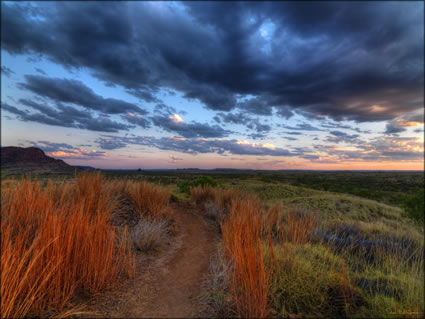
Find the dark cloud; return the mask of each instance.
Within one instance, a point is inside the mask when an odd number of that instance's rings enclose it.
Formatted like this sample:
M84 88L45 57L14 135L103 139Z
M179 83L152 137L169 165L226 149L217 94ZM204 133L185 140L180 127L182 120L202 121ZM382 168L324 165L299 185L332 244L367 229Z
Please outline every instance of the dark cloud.
M320 158L320 156L318 155L305 155L301 156L302 158L310 160L315 160Z
M208 138L229 136L230 131L224 129L218 125L210 125L207 123L201 123L194 121L187 123L181 120L181 118L176 114L168 116L164 115L159 115L151 117L152 122L157 126L161 128L166 131L176 133L186 138L201 137Z
M134 2L41 2L36 4L2 3L2 48L12 54L30 53L41 54L68 68L87 68L94 76L112 85L120 85L139 94L142 99L153 102L154 94L161 87L181 92L184 97L197 99L213 110L229 111L236 108L255 114L268 115L275 109L278 115L289 118L295 109L320 117L327 116L336 120L373 121L390 120L404 113L423 108L424 57L424 6L422 2L329 2L308 3L300 2L230 2L226 3L202 2L168 3ZM102 103L102 110L131 112L130 105L124 106L119 102ZM79 96L77 90L69 94ZM239 101L240 96L249 98Z
M397 160L398 161L400 160L423 159L423 155L417 153L419 152L409 151L387 151L382 153L383 156L390 158L393 160Z
M215 153L223 155L229 154L240 155L255 155L284 156L292 156L305 155L301 152L293 153L285 149L275 147L268 144L258 144L238 141L233 139L231 140L215 139L193 138L189 139L172 137L165 137L159 138L148 136L125 137L109 136L105 136L100 138L96 141L102 149L123 148L128 144L133 145L140 145L158 148L162 150L176 151L184 153L194 154L203 153Z
M262 133L250 133L252 134L248 134L248 137L255 140L260 139L264 139L268 136L266 134Z
M330 134L331 134L338 137L350 137L355 138L360 136L358 134L352 135L350 135L344 132L338 131L331 131Z
M143 128L149 128L150 126L150 121L140 114L135 114L130 112L126 114L121 116L121 118L132 124L139 126Z
M159 103L155 105L154 113L156 113L165 116L169 116L175 114L179 114L183 115L187 114L187 112L183 110L177 110L173 107L170 106L163 103Z
M5 110L13 114L14 114L18 115L22 117L27 115L27 113L21 110L20 110L13 106L7 103L4 103L4 101L1 105L2 110Z
M295 126L296 127L292 126L281 125L283 128L292 130L309 131L322 131L322 129L320 129L308 123L300 123Z
M155 94L158 92L147 89L131 89L126 91L128 93L135 96L144 101L150 103L161 103L162 101L156 97L155 98Z
M153 124L159 127L168 132L176 133L186 138L201 137L205 138L218 137L222 137L230 135L230 131L224 129L218 125L210 125L207 123L201 123L194 121L187 123L181 118L179 114L184 114L187 112L178 111L174 108L163 103L160 103L155 106L155 116L149 117Z
M410 122L414 122L423 124L424 122L424 118L425 112L424 114L424 109L420 109L419 111L407 113L401 116L401 118L403 121Z
M290 109L289 107L281 107L279 108L278 108L276 113L279 117L283 117L283 118L287 119L291 118L294 114Z
M268 99L261 97L255 97L244 101L237 104L238 108L250 113L258 115L272 115L272 106L274 106L273 102L272 102ZM278 111L279 114L281 114L281 111ZM285 111L287 111L286 108Z
M254 119L250 121L252 122L247 123L246 127L247 126L250 129L254 129L258 132L260 133L263 132L268 132L271 130L271 126L270 125L261 123L258 119Z
M406 131L406 128L400 126L398 122L394 120L392 120L386 124L386 129L384 133L387 134L395 134L400 133Z
M113 137L109 138L101 138L96 141L102 149L109 150L117 149L126 147L127 143L122 142L119 138Z
M142 114L147 114L147 112L136 105L120 100L112 98L104 98L101 96L96 94L82 82L77 80L56 78L34 75L25 75L26 82L18 84L22 88L28 90L42 97L47 97L56 102L71 103L81 106L85 108L109 114L116 114L130 112L136 112Z
M77 128L103 132L117 132L120 130L128 130L135 126L128 125L111 120L104 116L100 115L96 118L92 117L91 113L85 110L80 110L73 107L58 104L56 108L31 101L21 98L20 103L39 112L32 113L17 108L6 103L1 104L2 109L18 116L19 119L23 121L30 121L44 124L64 127Z
M237 113L227 113L219 112L214 118L218 123L237 124L241 125L245 125L248 129L257 131L249 136L253 138L261 138L265 137L265 133L271 131L271 126L267 124L262 123L258 118L253 118L242 113L241 112Z
M80 120L78 124L77 125L78 128L81 128L94 131L107 132L117 132L121 130L128 130L132 128L134 128L134 126L121 123L111 120L107 117L99 116L100 117Z
M333 136L328 136L326 140L331 143L338 143L343 142L351 144L358 144L363 142L359 139L360 135L359 134L355 134L351 135L341 131L332 131L329 133Z
M320 124L320 126L324 128L337 129L347 129L355 131L359 133L369 134L372 132L369 130L361 130L361 129L357 127L353 127L349 125L345 125L337 122L326 121L326 122Z
M55 109L51 107L46 105L35 102L31 100L25 99L20 99L19 102L22 105L24 105L34 109L42 113L43 114L53 118L67 120L72 123L73 120L80 119L90 118L91 114L88 110L80 110L73 107L67 106L60 104L59 103ZM62 112L58 112L56 109L60 110Z
M36 71L41 74L46 75L47 75L47 73L41 69L39 68L35 68Z
M9 77L16 72L13 71L9 68L5 66L1 66L1 74L7 77Z
M304 134L300 132L295 132L289 131L291 132L284 132L284 134L295 135L300 135Z
M239 124L243 125L246 124L252 120L251 118L242 113L227 113L219 112L214 118L217 122L221 123L222 122L232 124Z

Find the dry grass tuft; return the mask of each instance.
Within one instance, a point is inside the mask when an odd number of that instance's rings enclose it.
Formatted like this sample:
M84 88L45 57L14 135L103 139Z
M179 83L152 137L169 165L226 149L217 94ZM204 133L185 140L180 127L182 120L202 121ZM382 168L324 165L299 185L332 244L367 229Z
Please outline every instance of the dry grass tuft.
M150 184L146 182L142 182L140 183L132 183L127 185L127 191L131 198L134 206L136 209L140 217L148 217L158 219L164 218L165 219L170 219L172 216L172 212L168 205L171 192L168 189L158 186Z
M285 242L291 242L301 244L307 243L311 240L314 228L318 225L318 216L302 211L293 210L288 212L283 212L281 208L277 206L273 206L264 213L262 220L262 230L263 236L267 236L270 234L274 239L282 244Z
M269 289L268 276L266 273L263 258L263 250L261 244L261 225L260 208L256 200L249 199L242 201L234 201L229 216L222 225L223 246L225 250L225 256L229 259L233 266L230 278L230 290L235 302L236 311L241 317L260 318L267 317L269 314L268 293Z
M237 200L242 200L247 195L232 189L216 189L209 186L199 186L191 189L191 197L194 202L201 208L206 217L216 222L218 227L224 221L231 210L232 203ZM250 198L254 198L252 195Z
M102 188L102 180L100 175L84 175L77 178L77 185L60 189L63 185L49 185L43 190L39 183L24 180L13 188L2 189L1 234L1 312L4 317L40 316L47 311L62 311L70 298L79 291L97 293L117 282L123 273L130 275L134 267L134 259L127 243L127 233L125 229L118 237L115 229L108 223L109 215L116 204ZM66 195L64 190L72 192L73 196Z
M132 232L131 239L134 247L138 250L145 252L154 251L158 251L167 244L168 238L169 226L166 220L145 219L141 219L135 227Z
M307 214L298 214L293 211L288 214L286 240L292 242L300 244L306 243L310 241L313 229L317 226L317 215Z
M232 296L230 294L230 279L229 277L232 272L233 265L226 259L221 244L218 248L217 253L211 258L210 262L208 275L202 284L202 290L199 301L199 305L201 310L201 317L227 318L231 317L234 313L232 312L233 308Z
M190 194L191 198L195 201L196 205L204 204L205 203L210 202L214 202L216 198L216 193L215 189L209 186L198 186L190 189Z

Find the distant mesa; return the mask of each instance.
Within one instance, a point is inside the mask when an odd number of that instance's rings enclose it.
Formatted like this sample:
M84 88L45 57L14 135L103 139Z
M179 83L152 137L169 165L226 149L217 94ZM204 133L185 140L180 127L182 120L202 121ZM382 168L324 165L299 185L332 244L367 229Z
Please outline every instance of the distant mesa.
M29 147L27 148L11 146L12 147L1 147L1 170L2 176L7 175L36 174L49 174L47 175L56 174L60 175L63 174L68 174L73 173L75 169L73 166L66 164L63 160L55 159L46 155L41 149L34 147Z

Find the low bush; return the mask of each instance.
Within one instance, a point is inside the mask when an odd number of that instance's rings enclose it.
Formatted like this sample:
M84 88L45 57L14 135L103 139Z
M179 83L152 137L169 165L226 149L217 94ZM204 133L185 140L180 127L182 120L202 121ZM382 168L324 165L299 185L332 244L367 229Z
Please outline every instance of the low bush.
M424 204L425 198L424 196L425 192L423 188L422 189L418 189L414 195L407 196L404 201L403 204L404 209L408 216L417 222L422 225L424 225Z
M204 204L205 212L205 217L212 220L218 224L216 225L220 225L220 223L224 221L225 215L225 210L219 206L219 205L214 202L208 202Z
M134 247L138 250L145 252L154 251L158 251L162 249L167 243L168 239L169 226L167 221L163 220L147 219L145 218L140 220L138 224L133 228L131 235L131 240Z
M192 188L190 192L191 198L202 210L207 218L214 220L219 226L221 222L223 222L226 217L229 213L231 209L232 205L234 201L241 200L247 196L245 194L236 191L232 189L218 189L207 186L207 187L199 187ZM256 201L256 196L250 196L250 198L255 198Z
M217 181L213 178L210 176L206 176L200 175L202 176L197 176L194 180L188 181L182 181L177 184L181 193L189 193L191 189L192 188L200 186L201 187L216 187L217 185Z

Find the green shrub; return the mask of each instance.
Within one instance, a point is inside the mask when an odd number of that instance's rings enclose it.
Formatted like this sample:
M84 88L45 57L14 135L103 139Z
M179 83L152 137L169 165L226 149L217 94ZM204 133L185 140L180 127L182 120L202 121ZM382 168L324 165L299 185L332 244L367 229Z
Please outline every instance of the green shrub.
M403 204L405 211L409 217L418 222L422 224L424 223L424 193L425 193L423 188L419 188L414 195L406 196L406 197Z
M204 187L208 186L215 187L217 186L217 182L215 179L210 176L206 176L200 175L202 176L197 176L194 180L190 181L182 181L177 184L178 187L181 193L189 193L190 189L199 186Z

